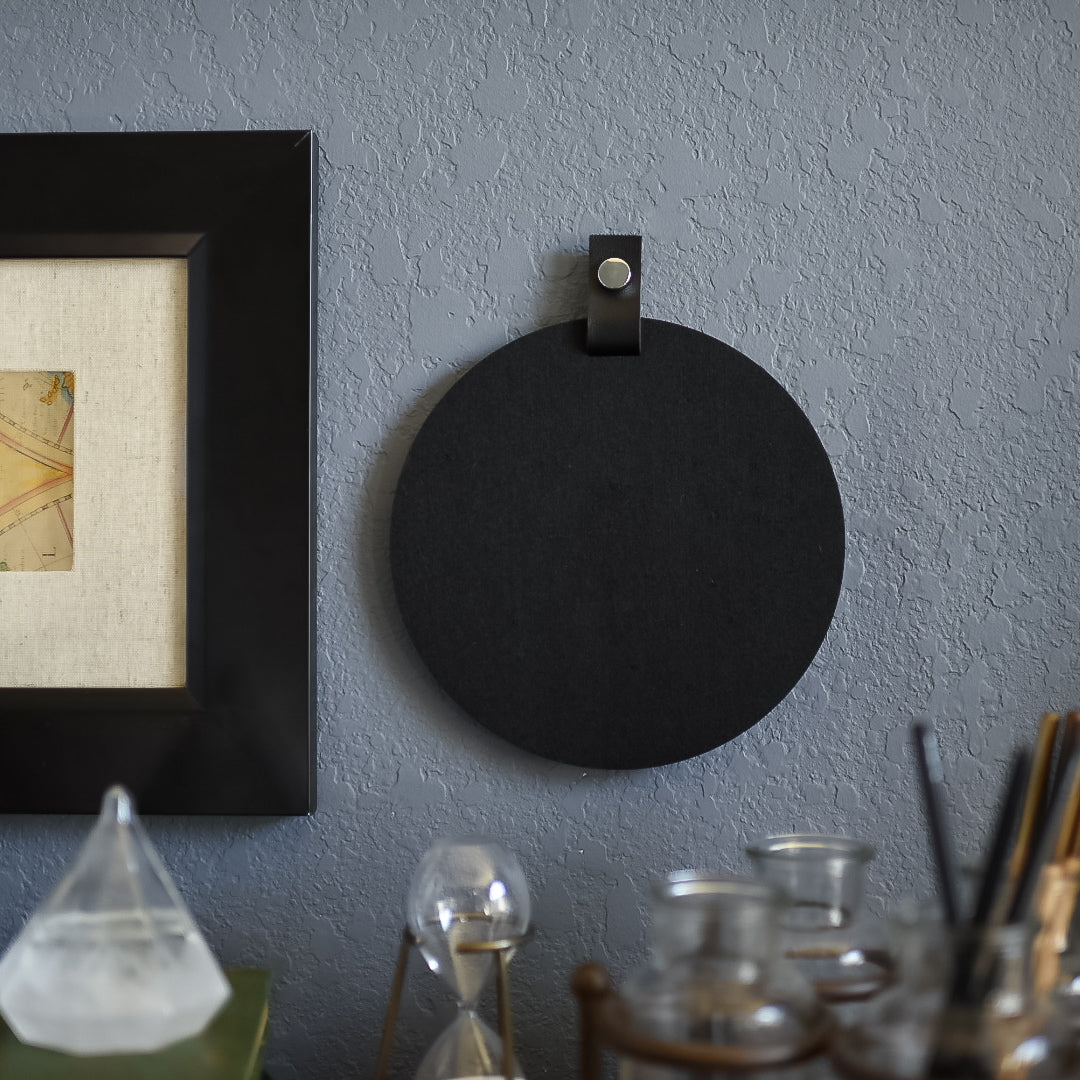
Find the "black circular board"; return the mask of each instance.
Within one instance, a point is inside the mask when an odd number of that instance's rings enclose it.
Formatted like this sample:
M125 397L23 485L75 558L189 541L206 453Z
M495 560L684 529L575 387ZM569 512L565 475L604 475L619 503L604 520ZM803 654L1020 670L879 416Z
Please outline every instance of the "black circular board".
M585 351L585 320L557 325L513 341L468 370L436 405L411 446L395 492L390 535L391 572L401 615L417 650L441 686L475 719L511 742L542 757L586 767L630 769L659 765L701 754L744 732L784 698L804 673L825 637L838 598L844 562L844 514L831 464L811 424L785 389L746 356L709 336L672 323L644 319L640 356L591 356Z

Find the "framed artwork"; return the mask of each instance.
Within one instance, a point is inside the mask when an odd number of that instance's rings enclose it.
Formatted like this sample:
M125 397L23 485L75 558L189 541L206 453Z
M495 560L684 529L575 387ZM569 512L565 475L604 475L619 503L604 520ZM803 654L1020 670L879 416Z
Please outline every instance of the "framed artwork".
M314 345L317 146L308 131L0 134L0 812L96 812L103 790L116 781L130 787L142 812L300 814L314 810Z

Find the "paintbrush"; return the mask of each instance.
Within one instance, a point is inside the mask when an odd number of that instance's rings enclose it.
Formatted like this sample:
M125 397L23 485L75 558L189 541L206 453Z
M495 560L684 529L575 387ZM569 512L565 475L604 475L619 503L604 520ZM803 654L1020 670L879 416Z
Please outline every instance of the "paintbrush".
M1055 742L1060 722L1059 714L1048 712L1043 715L1036 740L1025 802L1016 843L1009 866L1009 905L1032 858L1036 837L1046 816L1047 797ZM1065 763L1059 759L1058 772Z
M945 921L950 926L955 926L959 920L956 880L955 859L950 835L945 818L945 784L937 740L924 721L916 721L912 726L913 747L924 800L924 804L931 840L931 845L937 872Z
M974 992L973 978L984 932L990 923L997 899L1006 881L1006 866L1013 837L1018 823L1031 768L1031 753L1026 749L1018 749L1014 754L992 834L990 847L981 876L969 924L961 928L957 949L956 963L949 1001L955 1003L970 1000Z
M1033 757L1029 750L1022 748L1015 751L991 839L991 843L983 869L970 920L973 928L985 927L990 921L996 900L1004 884L1010 848L1019 821L1026 790L1030 785Z
M1009 924L1023 921L1028 916L1038 879L1044 865L1052 860L1063 829L1071 830L1072 824L1070 817L1075 817L1080 797L1080 747L1075 747L1064 765L1062 781L1054 795L1038 833L1032 837L1031 849L1020 877L1016 882L1006 918Z
M1061 728L1060 746L1054 768L1049 793L1051 799L1060 786L1065 765L1069 759L1080 738L1080 710L1072 710L1067 713Z

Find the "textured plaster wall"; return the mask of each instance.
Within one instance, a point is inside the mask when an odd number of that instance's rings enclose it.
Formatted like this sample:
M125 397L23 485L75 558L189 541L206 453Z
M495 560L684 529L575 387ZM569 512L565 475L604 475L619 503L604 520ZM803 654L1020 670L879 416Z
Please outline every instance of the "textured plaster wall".
M647 880L656 872L688 865L742 868L741 845L755 833L796 828L849 830L876 843L875 896L928 887L927 857L904 731L911 714L929 715L940 729L962 850L976 852L1005 755L1046 706L1069 707L1080 699L1076 598L1080 568L1077 409L1080 273L1077 268L1080 78L1077 0L724 0L505 0L493 4L450 0L128 0L0 0L0 123L11 131L314 127L321 140L318 583L320 811L308 820L152 820L151 833L217 952L226 962L269 965L277 977L269 1067L276 1080L370 1077L410 872L439 834L484 829L518 850L535 894L537 937L514 964L521 1057L531 1077L572 1074L570 972L579 959L601 958L620 975L643 958ZM645 240L644 315L683 322L736 345L778 378L805 408L835 463L848 514L848 571L834 625L818 658L790 697L748 734L696 760L640 774L586 772L526 757L477 728L440 694L411 651L393 607L385 552L394 479L416 428L455 375L515 335L583 314L583 256L590 231L641 231ZM0 940L10 937L71 859L86 819L0 819ZM394 1069L404 1077L450 1012L449 997L414 958Z

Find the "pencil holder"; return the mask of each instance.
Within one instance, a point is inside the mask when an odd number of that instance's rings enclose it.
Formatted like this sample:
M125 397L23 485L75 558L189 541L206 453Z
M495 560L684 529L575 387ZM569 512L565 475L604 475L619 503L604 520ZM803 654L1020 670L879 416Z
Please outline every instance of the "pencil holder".
M836 1031L829 1050L835 1071L845 1080L1061 1080L1078 1075L1068 1067L1069 1043L1050 995L1037 993L1032 978L1035 924L945 927L938 919L899 921L895 983L871 1004L858 1024Z

